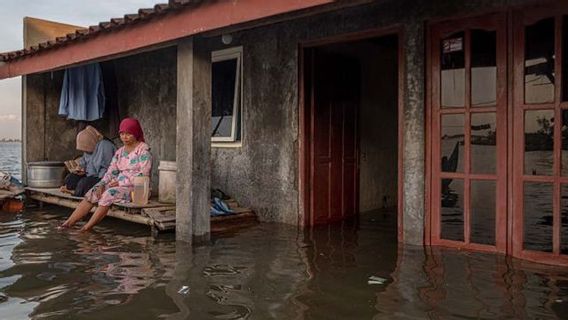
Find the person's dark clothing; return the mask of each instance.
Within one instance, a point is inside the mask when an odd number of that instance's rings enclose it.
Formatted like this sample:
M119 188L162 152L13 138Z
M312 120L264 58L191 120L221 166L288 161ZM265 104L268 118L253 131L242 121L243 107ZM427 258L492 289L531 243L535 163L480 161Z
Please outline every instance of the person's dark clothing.
M65 185L68 190L74 190L73 196L79 197L83 197L94 185L98 183L101 179L95 176L75 175L77 174L69 173L65 179Z

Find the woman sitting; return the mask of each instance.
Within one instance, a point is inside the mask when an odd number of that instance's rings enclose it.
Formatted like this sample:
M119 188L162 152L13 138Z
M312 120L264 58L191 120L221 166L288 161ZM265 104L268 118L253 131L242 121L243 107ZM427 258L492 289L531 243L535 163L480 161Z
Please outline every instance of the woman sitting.
M79 197L83 197L86 193L89 190L103 178L108 168L113 156L117 149L112 142L104 138L103 135L92 126L88 126L78 133L76 140L76 149L80 151L84 152L83 156L77 161L78 167L69 174L65 179L65 185L61 187L61 191L71 193L75 196Z
M72 214L60 227L65 228L71 227L79 220L89 213L95 204L99 206L88 222L82 227L81 232L88 231L105 217L113 203L126 203L131 201L131 193L134 188L133 183L134 177L141 176L150 176L152 161L149 146L145 143L142 130L138 121L132 118L126 118L121 122L119 130L120 134L120 138L124 145L116 152L108 169L102 180L93 187L85 196L85 200L82 201Z

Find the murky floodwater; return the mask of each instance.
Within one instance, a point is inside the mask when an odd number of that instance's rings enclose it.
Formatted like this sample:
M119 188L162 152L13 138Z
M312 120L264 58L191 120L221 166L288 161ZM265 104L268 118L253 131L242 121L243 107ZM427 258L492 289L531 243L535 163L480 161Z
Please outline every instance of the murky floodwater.
M360 220L318 228L310 232L298 231L295 227L276 224L264 224L230 235L213 238L209 245L193 248L175 242L171 234L153 240L147 229L109 218L104 221L91 234L80 234L75 230L60 232L56 228L71 211L51 206L47 210L29 209L23 214L0 213L0 319L268 319L543 319L568 318L568 269L528 263L496 255L417 247L398 247L396 243L396 224L392 214L376 213L361 215ZM0 144L5 161L0 161L0 170L8 170L19 177L19 144ZM379 277L369 283L371 276Z
M90 234L80 234L75 230L60 232L55 229L69 211L64 209L30 210L20 215L0 214L0 292L8 298L0 304L1 319L123 319L127 318L146 319L272 319L449 319L472 318L499 319L552 319L568 315L568 270L511 260L499 255L460 252L452 250L426 250L411 247L397 248L393 220L381 213L362 215L359 222L348 222L316 229L312 232L299 232L293 227L275 224L263 224L234 234L212 239L211 244L192 249L175 242L171 236L153 239L145 229L108 218ZM371 275L383 278L373 284L368 282Z

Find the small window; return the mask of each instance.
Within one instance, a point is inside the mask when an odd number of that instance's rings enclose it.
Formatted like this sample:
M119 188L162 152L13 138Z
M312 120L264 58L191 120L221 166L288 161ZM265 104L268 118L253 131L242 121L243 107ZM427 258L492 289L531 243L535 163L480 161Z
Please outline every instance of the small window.
M217 142L233 142L240 141L241 137L241 121L242 99L242 47L237 47L224 50L216 51L212 53L212 141Z

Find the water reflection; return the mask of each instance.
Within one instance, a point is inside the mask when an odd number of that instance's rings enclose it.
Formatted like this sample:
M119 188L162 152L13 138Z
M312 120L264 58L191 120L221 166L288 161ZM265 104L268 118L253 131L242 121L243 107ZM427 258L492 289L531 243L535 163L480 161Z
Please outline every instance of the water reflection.
M547 18L525 28L525 103L530 104L546 103L554 101L555 82L555 23L554 18Z
M316 228L304 232L290 226L274 224L263 224L232 235L213 238L211 245L195 247L175 243L170 236L156 240L148 236L146 230L132 227L110 219L97 228L97 233L86 235L70 232L56 232L55 227L64 216L35 211L19 216L1 216L0 221L0 266L0 292L8 296L8 301L0 304L2 319L40 318L45 319L73 318L78 319L134 318L141 319L328 319L332 318L373 319L528 318L552 318L565 312L568 299L568 275L566 270L513 261L500 255L466 253L447 249L397 246L395 214L391 212L376 212L362 215L360 219ZM368 283L370 276L385 278L383 283ZM188 293L179 292L183 286L188 286Z

